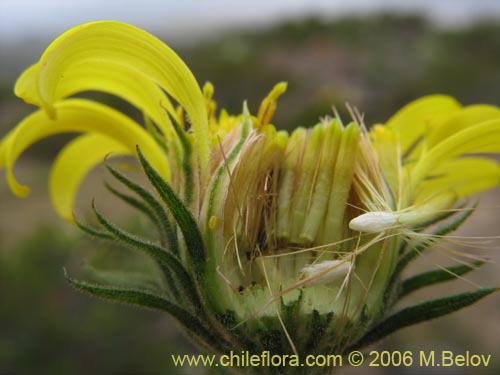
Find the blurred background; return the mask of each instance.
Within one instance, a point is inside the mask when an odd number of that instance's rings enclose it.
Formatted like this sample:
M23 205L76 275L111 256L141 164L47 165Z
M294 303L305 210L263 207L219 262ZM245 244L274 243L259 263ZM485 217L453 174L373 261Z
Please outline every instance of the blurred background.
M383 122L402 105L423 95L434 93L451 94L464 104L481 102L499 105L500 69L500 2L494 0L392 1L308 1L304 0L246 1L143 1L1 0L0 5L0 137L34 109L13 96L12 89L18 75L37 59L50 41L68 28L88 20L115 19L131 23L155 34L176 50L192 70L200 83L210 80L215 86L217 103L231 112L239 112L245 99L255 114L261 100L277 81L289 81L288 91L280 100L274 123L284 129L313 125L335 105L345 117L344 103L348 102L364 112L367 124ZM17 177L32 188L32 194L22 201L11 196L4 178L0 178L0 374L153 374L182 373L181 369L171 369L170 353L189 354L198 353L169 318L156 313L106 303L71 290L63 277L63 266L74 276L95 272L95 267L139 269L150 267L146 260L111 244L90 239L57 217L50 206L46 184L50 163L69 135L41 142L27 152L17 166ZM427 373L472 374L500 374L500 297L494 296L452 316L401 331L373 348L393 350L452 350L456 353L492 354L492 362L488 368L427 369ZM147 223L107 196L101 183L106 177L101 169L96 169L81 188L77 213L81 217L88 217L91 197L97 196L98 205L111 216L139 233L148 230ZM493 261L471 276L409 297L408 304L445 294L500 284L498 245L491 250L468 249L475 254L488 254ZM498 236L499 189L483 194L476 214L459 232L466 236ZM342 371L347 374L421 374L419 368L374 369L353 368ZM416 263L413 272L451 261L433 253ZM125 111L131 110L116 98L100 97Z

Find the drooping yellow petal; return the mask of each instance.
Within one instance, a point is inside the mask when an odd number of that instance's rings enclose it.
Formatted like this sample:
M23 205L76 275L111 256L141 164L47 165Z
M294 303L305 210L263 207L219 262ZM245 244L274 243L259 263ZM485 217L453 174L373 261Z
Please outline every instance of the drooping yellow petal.
M431 149L419 160L411 171L411 191L415 193L419 184L429 175L431 171L442 163L457 156L473 153L496 153L500 152L500 120L490 120L467 128L449 137Z
M487 158L471 157L465 157L456 159L449 160L443 163L438 167L431 171L432 176L423 182L421 190L418 195L416 201L419 202L437 194L450 190L454 191L457 195L459 199L500 185L500 165L495 161Z
M459 110L461 106L454 98L444 95L431 95L419 99L410 103L402 108L387 121L386 125L394 131L399 137L402 152L405 153L420 137L426 133L427 129L432 126L433 121L442 116L446 116Z
M32 74L36 74L34 81L40 103L50 116L55 116L54 106L57 99L57 86L61 80L59 78L72 69L74 65L83 66L87 60L113 61L126 65L131 69L137 70L157 84L184 107L190 119L193 128L196 134L195 144L203 171L208 163L209 148L208 144L207 115L203 96L194 76L177 54L157 38L146 32L130 25L114 21L99 21L84 24L73 28L62 34L47 48L37 65L30 74L23 75L16 85L15 93L22 98L31 98L33 89L31 85L33 81Z
M135 153L136 145L139 145L150 162L166 180L170 180L170 170L167 158L161 148L147 132L134 121L114 109L98 103L82 99L70 99L54 104L58 116L53 120L49 119L43 111L37 111L23 120L5 141L4 158L8 182L11 189L17 196L26 196L30 190L25 186L20 185L15 179L13 173L14 163L22 152L33 143L43 138L56 134L68 132L93 132L102 134L114 139L126 146L131 153Z
M9 143L10 143L14 133L15 133L15 129L13 129L2 138L0 144L0 169L5 167L5 156L7 147Z
M104 160L107 155L116 156L126 154L131 154L131 150L125 145L117 140L101 134L95 133L89 133L78 137L66 145L63 150L59 153L53 165L49 181L49 191L52 203L55 209L59 215L68 221L72 222L73 218L72 214L75 197L82 181L89 171Z
M39 64L37 63L32 65L23 72L16 82L14 91L16 95L22 98L25 102L41 107L42 103L39 96L37 88L37 83L39 68Z
M56 77L58 81L53 83L54 87L54 93L53 102L85 91L101 91L115 95L129 102L151 118L167 137L171 138L174 131L171 125L167 111L174 115L175 110L167 96L154 82L141 72L117 61L93 58L85 60L79 63L75 63L67 66L63 74Z

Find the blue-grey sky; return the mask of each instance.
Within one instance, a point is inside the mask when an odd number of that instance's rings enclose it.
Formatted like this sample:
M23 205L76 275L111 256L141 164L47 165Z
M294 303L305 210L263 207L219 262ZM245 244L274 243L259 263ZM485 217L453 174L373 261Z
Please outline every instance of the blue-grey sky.
M358 0L354 1L338 0L181 0L177 1L161 0L123 1L107 0L0 0L0 43L9 44L27 38L49 41L68 28L83 22L100 19L114 19L128 22L152 32L160 31L174 38L187 38L199 35L209 35L219 29L237 26L249 28L286 18L298 17L305 14L315 14L330 18L350 13L365 13L388 10L407 12L416 11L429 15L436 22L447 25L462 24L478 18L485 17L500 19L500 0L419 0L415 1L399 0Z

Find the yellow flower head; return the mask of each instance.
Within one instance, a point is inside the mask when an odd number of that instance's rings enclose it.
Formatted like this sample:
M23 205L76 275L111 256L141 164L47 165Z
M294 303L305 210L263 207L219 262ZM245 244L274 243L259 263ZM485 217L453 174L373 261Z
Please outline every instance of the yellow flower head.
M271 123L279 98L286 90L286 83L278 83L264 99L255 117L244 107L242 114L230 115L223 109L217 112L213 86L208 83L201 89L189 69L168 46L144 31L119 22L103 21L84 24L65 32L49 46L38 61L24 72L14 88L17 96L41 108L26 118L0 142L0 167L5 168L9 186L15 195L25 196L30 190L16 181L12 170L17 159L32 143L56 133L71 132L81 133L58 154L50 178L50 193L54 207L62 218L72 221L74 198L86 173L107 156L138 154L145 171L158 193L156 198L110 167L111 173L145 201L166 238L158 245L142 242L115 227L97 212L100 223L115 237L144 250L175 275L167 275L167 289L153 292L125 291L71 281L79 288L104 297L159 308L171 313L206 344L221 336L218 349L252 346L241 338L245 337L258 348L278 330L282 351L318 350L325 347L341 352L373 341L376 333L400 327L392 321L383 331L385 317L405 284L400 281L400 272L414 256L433 241L416 234L451 214L457 201L500 184L500 165L485 155L500 152L500 109L487 105L463 106L451 97L440 95L427 96L405 106L385 123L366 128L360 115L354 110L352 123L344 124L341 119L327 117L312 128L298 128L290 134L276 129ZM129 102L144 114L144 126L107 105L73 96L88 90L107 92ZM320 327L325 337L312 350L307 327ZM457 306L466 306L492 291L480 291L462 298ZM425 306L427 319L444 314L437 301L435 308ZM412 240L424 238L414 249ZM456 225L466 217L459 215ZM457 268L456 274L468 272Z

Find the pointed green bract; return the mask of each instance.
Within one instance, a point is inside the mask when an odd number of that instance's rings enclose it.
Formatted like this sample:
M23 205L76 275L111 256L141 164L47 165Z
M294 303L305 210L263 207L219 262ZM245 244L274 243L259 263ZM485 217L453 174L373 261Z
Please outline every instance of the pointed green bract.
M96 297L116 302L139 306L145 308L166 312L171 315L186 329L200 340L210 347L216 350L219 348L222 342L215 338L212 334L203 324L198 318L164 297L148 291L139 290L109 286L98 285L76 280L71 278L66 275L67 280L74 288L92 295Z
M480 267L484 263L480 261L476 261L469 264L454 266L425 272L404 280L401 285L401 289L398 297L399 299L413 292L422 288L447 281L454 280Z
M497 288L484 288L476 291L464 293L429 301L413 306L404 309L392 315L374 328L356 343L350 350L358 349L369 345L405 327L413 325L443 316L447 315L473 304L488 295L497 291Z
M132 196L121 192L109 184L105 182L105 186L109 192L111 192L113 195L129 205L134 208L141 212L150 219L151 222L158 227L161 233L161 228L156 216L146 204Z
M186 204L190 204L193 198L193 170L192 166L193 162L192 157L192 147L190 142L185 132L181 127L177 120L169 113L168 113L170 120L179 139L182 146L183 151L182 166L184 174L183 193Z
M74 222L77 226L79 228L84 232L94 237L107 240L114 240L115 238L113 235L107 232L97 230L86 225L80 222L78 219L74 218Z
M149 205L154 215L154 219L162 229L164 240L162 241L173 254L178 255L180 254L180 249L176 233L164 209L158 201L146 190L126 177L108 164L106 164L107 169L113 176L113 177L139 196Z
M148 273L128 270L124 271L97 268L91 265L85 265L83 270L86 278L90 277L95 282L106 285L119 285L123 288L129 288L139 290L147 290L156 293L162 293L166 292L160 280L153 275Z
M197 288L189 274L179 259L164 249L156 245L140 239L124 231L111 223L101 215L94 206L94 212L99 222L111 233L118 239L143 252L149 255L158 262L168 267L171 273L175 274L186 295L190 297L189 299L198 312L204 311L197 292Z
M159 194L162 199L169 208L179 227L182 232L188 253L191 258L197 277L201 277L204 271L205 251L204 244L196 222L188 209L184 206L182 202L175 194L172 189L151 166L145 158L140 149L138 147L137 151L140 161L148 178Z

